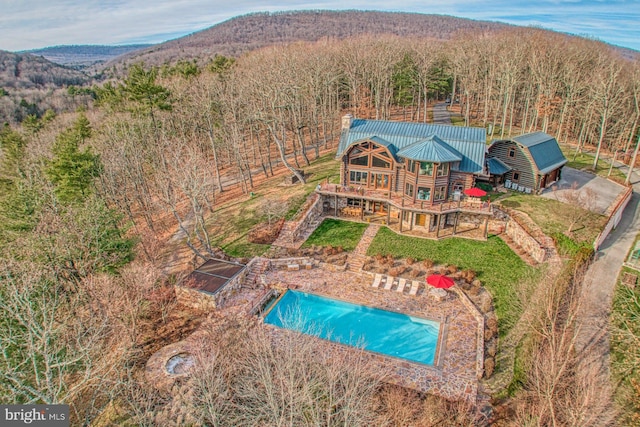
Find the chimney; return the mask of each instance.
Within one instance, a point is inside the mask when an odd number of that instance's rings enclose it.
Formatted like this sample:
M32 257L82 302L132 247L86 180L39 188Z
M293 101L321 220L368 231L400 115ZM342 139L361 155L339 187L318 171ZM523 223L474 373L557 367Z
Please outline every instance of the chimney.
M353 120L353 116L351 114L347 114L342 117L342 131L349 130L351 126Z

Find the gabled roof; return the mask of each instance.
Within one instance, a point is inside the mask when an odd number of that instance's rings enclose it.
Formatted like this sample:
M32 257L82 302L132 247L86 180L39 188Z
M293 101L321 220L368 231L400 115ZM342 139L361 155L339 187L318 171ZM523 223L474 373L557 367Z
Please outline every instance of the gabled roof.
M380 138L392 145L399 151L411 145L429 138L435 135L452 149L463 157L457 169L464 172L481 173L483 169L486 144L485 130L481 128L476 128L434 124L399 122L376 120L353 119L350 128L342 132L337 154L339 158L345 153L346 149L356 141L370 139L374 137Z
M490 175L501 175L513 169L508 165L506 164L498 158L492 157L487 159L487 165Z
M567 163L567 160L562 153L558 144L557 140L553 137L543 132L536 132L511 138L512 140L528 148L540 174L545 174Z
M397 156L419 161L440 163L460 161L463 159L463 156L435 135L434 135L426 139L419 141L400 150L397 154Z
M375 144L383 146L388 149L388 150L396 161L397 159L397 149L393 144L386 140L377 136L373 136L371 137L362 139L351 142L346 149L347 149L351 146L359 144L363 142L370 141L374 142Z

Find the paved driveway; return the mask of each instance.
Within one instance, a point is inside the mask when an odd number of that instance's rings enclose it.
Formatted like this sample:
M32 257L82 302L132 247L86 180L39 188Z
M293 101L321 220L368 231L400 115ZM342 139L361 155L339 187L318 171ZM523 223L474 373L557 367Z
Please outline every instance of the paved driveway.
M443 102L444 103L439 103L434 105L433 110L433 124L441 124L450 125L452 124L450 116L450 112L447 109L447 103Z
M565 194L574 188L583 194L589 189L595 193L595 199L591 206L584 206L595 212L601 214L605 214L606 210L625 189L622 185L616 183L590 173L581 171L567 167L562 168L562 179L551 187L546 189L541 195L543 197L556 199L562 201Z

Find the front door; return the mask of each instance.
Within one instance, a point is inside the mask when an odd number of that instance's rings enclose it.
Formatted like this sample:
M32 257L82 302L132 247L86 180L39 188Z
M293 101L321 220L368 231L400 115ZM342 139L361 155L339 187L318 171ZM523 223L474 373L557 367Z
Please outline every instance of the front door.
M426 223L426 214L416 214L415 224L419 226L420 226L424 227Z

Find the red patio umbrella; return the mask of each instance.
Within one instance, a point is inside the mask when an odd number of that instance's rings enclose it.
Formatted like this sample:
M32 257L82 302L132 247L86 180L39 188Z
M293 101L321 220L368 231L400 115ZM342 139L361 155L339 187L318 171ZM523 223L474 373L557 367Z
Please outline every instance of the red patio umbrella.
M464 190L464 194L468 196L475 197L481 197L487 195L486 191L476 187L475 187Z
M437 274L432 274L427 279L427 283L436 288L440 288L447 289L451 287L455 284L454 280L449 277L443 275Z

